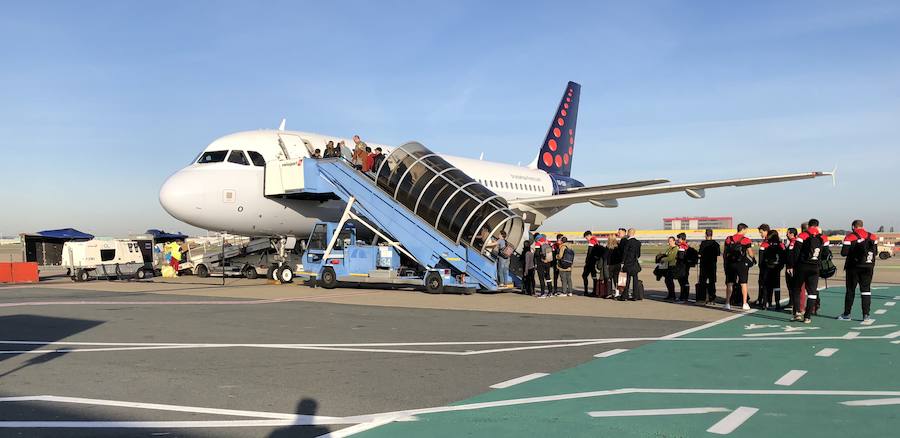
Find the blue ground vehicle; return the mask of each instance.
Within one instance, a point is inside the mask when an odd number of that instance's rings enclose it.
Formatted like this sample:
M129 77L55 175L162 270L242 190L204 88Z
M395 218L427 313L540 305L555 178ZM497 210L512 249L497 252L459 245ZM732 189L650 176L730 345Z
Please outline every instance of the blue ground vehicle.
M354 284L367 283L386 285L401 285L423 287L428 293L441 293L447 290L458 290L467 294L474 293L478 288L478 283L466 279L465 275L453 275L453 269L425 268L397 244L388 240L381 243L369 244L357 239L356 225L351 222L320 222L316 224L307 242L307 248L302 258L303 270L296 276L316 281L321 287L334 288L341 282Z

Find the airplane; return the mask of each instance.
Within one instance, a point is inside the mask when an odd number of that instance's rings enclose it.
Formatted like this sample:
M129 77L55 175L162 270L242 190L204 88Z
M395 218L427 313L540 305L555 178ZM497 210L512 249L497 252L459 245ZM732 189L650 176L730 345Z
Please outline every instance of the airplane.
M305 200L263 196L265 163L276 160L309 158L316 149L324 150L327 141L354 145L351 140L328 135L286 130L283 119L278 129L237 132L214 140L187 166L169 177L162 186L159 195L160 204L174 218L200 228L248 236L293 237L302 239L308 236L317 221L338 221L346 205L338 199ZM520 213L533 232L546 220L572 204L586 203L605 208L617 208L619 199L684 191L691 198L704 198L706 189L765 184L833 176L834 172L817 171L780 175L690 183L672 184L666 179L652 179L612 184L588 186L571 177L581 85L568 81L534 163L524 166L439 154L443 158L507 201L510 208ZM392 148L387 144L367 143L373 150L380 146L387 156ZM345 146L341 149L345 157L349 157L349 149Z

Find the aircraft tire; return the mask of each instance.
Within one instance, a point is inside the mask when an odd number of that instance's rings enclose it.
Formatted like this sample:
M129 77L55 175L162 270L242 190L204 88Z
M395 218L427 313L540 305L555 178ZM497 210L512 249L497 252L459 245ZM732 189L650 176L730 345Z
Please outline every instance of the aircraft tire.
M282 265L277 271L277 278L279 282L283 284L292 282L293 280L294 274L290 267L286 265Z

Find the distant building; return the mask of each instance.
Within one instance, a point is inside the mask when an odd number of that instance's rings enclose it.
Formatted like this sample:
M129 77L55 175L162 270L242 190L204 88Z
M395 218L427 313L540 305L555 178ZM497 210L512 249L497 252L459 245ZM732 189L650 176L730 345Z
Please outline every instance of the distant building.
M733 217L675 217L673 218L663 218L663 229L668 230L700 230L709 228L714 229L729 229L733 228Z

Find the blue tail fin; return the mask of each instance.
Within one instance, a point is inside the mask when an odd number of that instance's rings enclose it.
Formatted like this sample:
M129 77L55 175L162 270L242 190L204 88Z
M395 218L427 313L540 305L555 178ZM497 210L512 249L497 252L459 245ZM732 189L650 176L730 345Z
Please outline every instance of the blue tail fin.
M567 85L566 89L557 108L549 129L540 150L537 161L537 167L551 174L568 177L570 176L574 149L578 107L580 96L580 85L570 81Z

